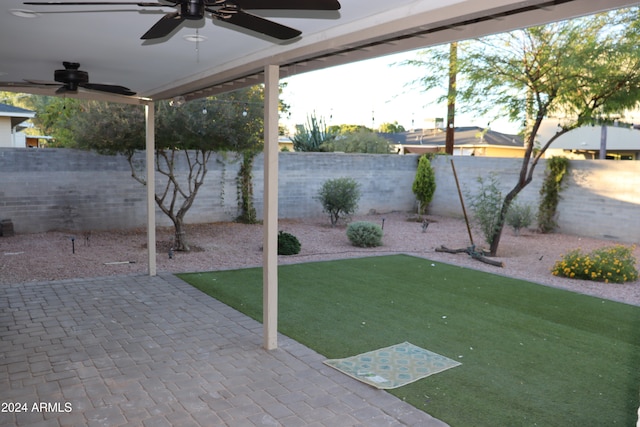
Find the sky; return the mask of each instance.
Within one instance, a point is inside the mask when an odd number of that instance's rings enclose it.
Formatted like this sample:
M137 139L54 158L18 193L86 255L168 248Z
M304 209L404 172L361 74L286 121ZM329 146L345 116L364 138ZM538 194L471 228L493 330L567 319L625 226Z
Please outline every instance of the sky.
M383 123L392 123L397 122L407 130L428 127L427 119L446 118L446 104L433 104L438 93L426 93L420 90L419 86L410 84L421 76L421 70L417 67L398 64L403 61L417 57L417 50L301 74L281 80L287 83L280 98L290 106L290 117L281 119L281 123L291 128L297 124L306 124L308 116L315 112L316 117L323 118L327 125L354 124L377 128ZM456 117L456 126L476 126L485 127L489 120L485 118L459 114ZM505 133L517 133L518 126L505 120L498 120L491 123L491 129Z

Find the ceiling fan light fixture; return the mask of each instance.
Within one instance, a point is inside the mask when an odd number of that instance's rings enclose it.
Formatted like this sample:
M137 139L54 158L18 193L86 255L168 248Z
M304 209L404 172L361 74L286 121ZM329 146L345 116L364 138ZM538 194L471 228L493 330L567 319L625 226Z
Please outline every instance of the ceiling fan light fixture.
M41 14L31 10L25 9L11 9L10 8L9 13L17 17L26 18L35 18L40 16Z
M183 36L183 39L188 42L194 43L198 43L207 41L207 37L197 34L189 34L191 35L187 35Z

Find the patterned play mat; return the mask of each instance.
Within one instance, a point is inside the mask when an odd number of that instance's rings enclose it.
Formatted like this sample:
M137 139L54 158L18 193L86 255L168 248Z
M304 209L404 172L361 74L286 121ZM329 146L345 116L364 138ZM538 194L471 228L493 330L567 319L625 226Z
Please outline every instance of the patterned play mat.
M391 389L399 387L459 365L461 363L416 346L408 342L399 344L343 359L332 359L324 361L324 363L360 381L380 389Z

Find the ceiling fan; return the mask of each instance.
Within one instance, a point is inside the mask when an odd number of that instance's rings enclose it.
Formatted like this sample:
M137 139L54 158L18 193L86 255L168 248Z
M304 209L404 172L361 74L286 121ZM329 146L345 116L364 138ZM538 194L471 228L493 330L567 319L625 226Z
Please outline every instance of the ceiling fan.
M55 93L57 94L72 93L76 93L79 88L95 91L105 92L119 95L132 96L136 93L125 87L117 85L90 83L88 73L79 69L80 65L79 63L63 61L64 69L54 70L54 78L55 82L47 82L25 79L25 83L10 83L0 82L1 86L22 87L60 86Z
M75 5L84 6L107 5L135 5L141 7L177 7L177 11L166 14L140 38L144 40L161 38L167 36L185 20L199 20L204 18L207 11L213 19L222 21L282 40L289 40L299 36L301 31L263 18L244 11L248 9L275 10L298 10L335 11L340 9L340 3L336 0L166 0L162 2L74 2L58 1L36 2L24 2L25 5L54 6L64 6Z

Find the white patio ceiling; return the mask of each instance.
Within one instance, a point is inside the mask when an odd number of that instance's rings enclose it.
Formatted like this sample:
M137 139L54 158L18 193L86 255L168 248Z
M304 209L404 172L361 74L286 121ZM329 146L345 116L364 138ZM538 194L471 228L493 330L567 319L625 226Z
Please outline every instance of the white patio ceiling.
M166 99L181 95L187 98L217 93L261 82L265 64L279 65L281 77L373 57L586 14L637 4L630 0L396 0L341 0L342 8L336 12L250 11L302 31L302 37L284 43L212 20L188 21L169 37L155 41L143 41L139 38L165 13L172 12L173 8L149 8L133 6L26 6L19 0L4 0L0 6L0 90L3 82L19 82L24 79L52 81L54 70L62 68L62 61L80 62L82 69L88 72L92 83L118 84L136 91L139 96L155 100ZM197 43L187 42L184 37L195 34L206 37L206 41ZM31 19L16 15L30 15L24 10L38 12ZM8 88L23 93L25 88ZM29 92L46 93L31 88Z

